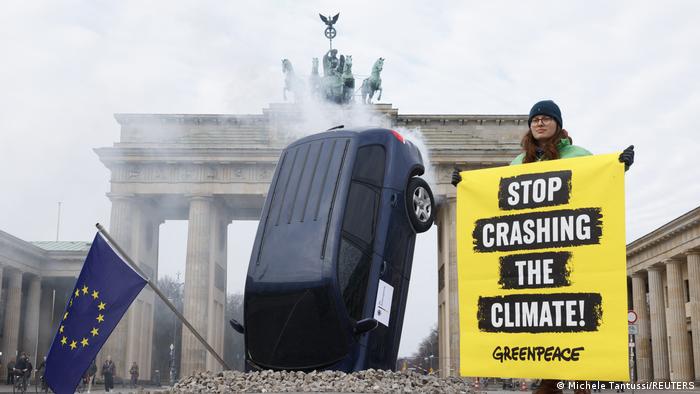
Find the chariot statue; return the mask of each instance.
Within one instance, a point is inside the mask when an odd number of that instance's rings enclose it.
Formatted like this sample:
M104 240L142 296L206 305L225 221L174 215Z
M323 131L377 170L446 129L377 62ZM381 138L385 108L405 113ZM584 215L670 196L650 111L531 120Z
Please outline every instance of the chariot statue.
M323 56L321 62L323 74L319 74L319 58L312 58L312 69L308 81L308 92L311 97L338 104L347 104L353 102L356 96L362 96L362 103L371 104L375 93L379 92L376 100L381 100L382 89L380 74L383 68L384 58L380 58L374 63L370 76L364 79L360 88L356 90L355 79L352 68L353 64L352 56L339 53L338 49L333 48L333 39L338 35L334 26L339 18L339 13L333 16L326 16L318 14L326 26L324 33L325 37L329 39L329 49ZM296 101L301 101L304 84L295 74L291 62L287 59L283 59L283 71L285 75L285 83L283 91L284 100L288 99L287 92L292 92Z

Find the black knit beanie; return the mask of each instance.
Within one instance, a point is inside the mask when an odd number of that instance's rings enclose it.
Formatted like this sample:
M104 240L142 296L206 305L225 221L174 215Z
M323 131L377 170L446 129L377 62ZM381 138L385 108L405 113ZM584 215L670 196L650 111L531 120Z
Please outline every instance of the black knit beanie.
M545 115L555 119L559 126L563 127L562 117L560 109L556 103L551 100L544 100L536 103L532 108L529 115L528 122L528 127L530 127L532 120L536 116L541 115Z

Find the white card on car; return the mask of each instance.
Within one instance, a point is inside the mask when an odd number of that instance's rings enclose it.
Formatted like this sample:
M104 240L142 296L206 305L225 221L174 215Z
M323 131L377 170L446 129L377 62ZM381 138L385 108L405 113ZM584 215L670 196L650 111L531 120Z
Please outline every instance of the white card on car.
M380 279L377 293L374 317L378 322L388 327L389 323L390 313L393 294L393 287Z

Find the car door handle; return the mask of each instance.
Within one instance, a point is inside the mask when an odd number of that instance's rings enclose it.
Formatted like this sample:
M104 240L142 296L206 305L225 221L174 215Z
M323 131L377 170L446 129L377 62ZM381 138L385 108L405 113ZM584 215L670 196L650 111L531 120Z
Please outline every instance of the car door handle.
M382 264L380 272L380 276L382 276L386 273L387 267L387 263L385 259L382 263Z

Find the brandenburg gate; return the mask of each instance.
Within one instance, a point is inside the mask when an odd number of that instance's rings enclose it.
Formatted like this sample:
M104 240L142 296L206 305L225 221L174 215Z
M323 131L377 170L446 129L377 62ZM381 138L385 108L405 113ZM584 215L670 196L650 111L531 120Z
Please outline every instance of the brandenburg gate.
M219 353L223 352L224 330L230 329L224 317L227 265L227 226L234 220L258 220L276 164L282 149L294 139L287 131L300 121L298 108L293 104L272 104L259 115L195 115L117 114L115 118L121 127L120 140L110 147L94 149L101 161L111 172L111 187L108 196L112 202L110 233L152 279L157 277L159 226L166 220L188 220L188 228L184 296L184 315ZM377 113L385 127L415 129L419 130L429 151L429 165L434 177L432 187L438 206L436 221L438 228L438 262L419 262L434 265L439 274L438 312L440 345L440 369L445 374L458 374L459 342L456 245L455 240L455 189L449 182L454 165L469 169L506 165L519 151L519 140L527 125L526 115L403 115L390 104L368 105L367 110ZM98 366L108 354L116 363L118 376L127 376L127 371L133 360L139 364L142 378L150 378L155 293L146 287L132 305L98 356ZM221 367L185 328L182 339L181 374L185 376L199 370L219 371ZM308 134L324 130L308 130Z

